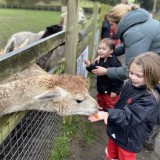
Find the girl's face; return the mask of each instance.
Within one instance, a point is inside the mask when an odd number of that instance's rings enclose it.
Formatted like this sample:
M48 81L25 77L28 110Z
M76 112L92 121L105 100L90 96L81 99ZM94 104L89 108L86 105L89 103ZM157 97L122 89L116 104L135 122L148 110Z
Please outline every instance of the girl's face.
M104 58L106 60L109 56L110 58L113 51L113 49L110 49L109 46L102 42L102 43L99 44L98 49L98 56L99 54L100 58Z
M129 77L133 85L133 86L138 87L145 85L145 81L143 72L143 68L135 63L134 62L130 65L129 72Z
M110 21L109 22L111 26L111 27L116 35L117 33L118 35L118 23L117 23L113 21L108 20Z

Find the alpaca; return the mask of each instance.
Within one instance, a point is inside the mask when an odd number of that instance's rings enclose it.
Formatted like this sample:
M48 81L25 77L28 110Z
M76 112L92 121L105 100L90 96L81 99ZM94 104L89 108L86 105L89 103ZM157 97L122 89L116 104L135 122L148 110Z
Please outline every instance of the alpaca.
M5 54L14 50L19 47L22 43L24 43L27 38L28 40L28 44L32 43L38 40L46 37L50 35L54 34L58 32L66 29L67 16L67 12L66 12L61 15L61 20L60 24L53 25L49 27L46 27L48 28L44 31L41 31L37 33L27 32L19 32L12 35L9 39L5 48L4 53ZM84 23L86 20L84 13L84 11L81 7L79 10L79 14L78 23Z
M83 115L89 115L97 113L98 109L96 100L91 97L88 92L88 85L84 78L76 75L50 75L35 64L34 64L29 67L23 70L12 77L5 82L0 84L0 117L7 114L19 111L28 110L41 110L45 111L52 112L56 111L60 116L76 114Z
M40 31L39 33L25 32L19 32L12 35L8 41L4 51L4 55L5 54L14 50L23 47L21 46L25 46L21 44L25 44L26 45L36 41L40 39L44 38L61 31L66 29L67 13L68 12L63 13L61 17L61 21L60 25L58 24L47 27L45 31ZM37 63L40 67L46 71L50 71L54 66L58 65L58 63L64 56L64 44L60 45L62 46L59 46L45 55L40 58L37 62ZM84 23L86 20L83 9L81 9L83 8L79 9L79 16L78 23Z
M27 44L26 45L34 42L41 39L56 33L60 31L62 31L62 26L58 25L53 25L48 27L47 27L45 31L41 31L37 33L27 32L19 32L14 34L10 37L4 50L4 54L5 54L14 50L18 48L26 41L27 41Z
M86 22L86 19L83 8L80 7L79 9L79 13L78 22L80 24L82 24ZM63 30L66 30L67 20L67 12L65 12L61 14L61 20L60 24L63 26Z

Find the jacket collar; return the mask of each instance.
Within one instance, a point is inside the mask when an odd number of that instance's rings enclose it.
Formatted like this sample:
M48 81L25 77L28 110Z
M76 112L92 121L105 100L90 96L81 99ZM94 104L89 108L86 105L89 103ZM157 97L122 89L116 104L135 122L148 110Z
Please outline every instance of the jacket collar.
M141 8L138 9L134 10L133 10L126 14L120 21L118 25L118 38L120 38L123 42L123 35L127 30L133 26L134 26L138 24L146 22L149 18L149 13L145 10Z

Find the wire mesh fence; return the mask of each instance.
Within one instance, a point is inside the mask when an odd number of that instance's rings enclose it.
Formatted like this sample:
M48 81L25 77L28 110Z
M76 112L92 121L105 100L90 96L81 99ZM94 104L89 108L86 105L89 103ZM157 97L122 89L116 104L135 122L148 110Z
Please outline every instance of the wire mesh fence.
M10 133L0 145L0 160L47 160L50 154L51 148L53 147L56 137L57 137L62 125L62 117L61 117L54 112L52 113L48 112L34 111L29 111L21 121ZM1 135L1 130L0 133Z

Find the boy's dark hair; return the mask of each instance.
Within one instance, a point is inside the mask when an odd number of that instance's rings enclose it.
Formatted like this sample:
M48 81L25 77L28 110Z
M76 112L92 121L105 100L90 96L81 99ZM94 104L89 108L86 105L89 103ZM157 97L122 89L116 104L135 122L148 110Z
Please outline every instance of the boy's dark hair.
M113 49L114 52L115 46L115 41L113 39L109 38L105 38L101 40L100 43L104 43L108 46L109 46L110 49Z

